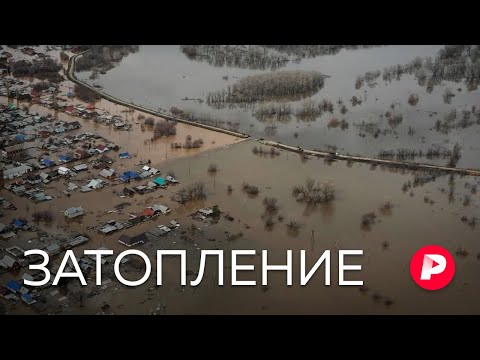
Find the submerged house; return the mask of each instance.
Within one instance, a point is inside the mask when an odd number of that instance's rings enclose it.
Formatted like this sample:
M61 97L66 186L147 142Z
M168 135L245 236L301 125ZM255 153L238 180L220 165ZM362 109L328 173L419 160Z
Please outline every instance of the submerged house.
M84 171L88 170L88 166L85 164L80 164L75 166L74 165L73 169L78 172L83 171Z
M137 173L133 171L126 171L128 172L124 172L120 177L120 180L124 182L128 182L131 180L140 179L140 175Z
M172 211L171 210L171 209L166 206L158 204L157 205L153 205L151 208L155 213L159 212L163 214L167 214Z
M53 244L48 245L45 249L47 253L51 256L59 254L61 251L61 249L59 245L55 243L51 243Z
M100 170L99 176L101 176L105 178L110 178L114 175L115 171L112 169L108 169L106 168L101 171Z
M69 218L71 219L84 215L84 211L82 207L72 207L65 210L64 215Z
M153 182L158 185L164 187L162 186L166 186L166 184L165 179L164 179L161 177L157 177Z
M125 187L122 191L122 194L126 196L133 196L135 194L134 190L133 190L129 188Z
M55 165L55 162L53 160L46 158L48 159L43 159L42 161L42 165L44 165L46 167L50 167Z
M136 245L145 243L148 240L146 235L147 234L144 233L131 237L127 235L121 235L118 241L120 243L128 247L131 247Z
M166 182L167 181L170 183L177 184L178 182L175 178L171 176L167 176L166 178Z
M0 260L0 268L4 268L9 271L14 270L20 269L21 267L20 263L15 259L7 255L5 255L3 259Z

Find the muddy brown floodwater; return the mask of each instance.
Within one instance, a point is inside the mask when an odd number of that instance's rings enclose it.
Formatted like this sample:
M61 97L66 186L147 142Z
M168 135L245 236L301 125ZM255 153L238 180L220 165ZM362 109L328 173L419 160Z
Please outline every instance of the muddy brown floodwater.
M480 288L475 284L479 274L480 255L479 230L464 223L459 219L464 216L480 218L480 195L472 193L469 207L462 204L463 196L470 192L464 184L480 184L475 177L454 177L452 184L447 175L403 193L402 184L413 179L414 173L394 171L366 165L335 162L329 165L321 159L312 158L302 162L298 154L283 151L276 157L253 155L252 148L259 145L251 140L220 149L211 150L193 156L163 161L157 164L160 169L174 171L182 186L197 181L205 182L208 196L204 201L183 206L173 202L170 197L178 189L173 187L143 196L136 195L130 200L133 204L125 212L139 210L147 203L162 203L172 208L172 213L123 231L128 234L136 234L175 218L183 225L175 234L162 238L160 243L148 243L137 248L148 253L153 261L155 250L161 248L187 249L187 269L198 273L200 249L224 249L226 257L224 286L217 286L218 274L215 258L208 262L204 279L198 287L181 287L179 283L179 263L175 257L164 262L164 285L155 288L155 264L150 280L140 287L130 288L121 285L116 279L97 295L85 300L83 307L72 306L63 312L77 314L98 313L106 302L111 312L119 314L419 314L480 314ZM445 288L434 293L424 291L415 284L408 273L411 256L421 247L430 244L442 245L453 254L456 262L456 273L452 282ZM287 249L293 249L293 286L286 286L285 272L270 273L268 287L261 287L261 256L242 257L242 263L255 265L255 272L246 272L240 276L240 280L257 280L257 287L230 287L230 253L232 249L268 250L270 264L285 263ZM61 199L40 206L64 210L65 206L82 205L88 213L81 221L68 223L69 230L83 230L83 226L116 217L120 214L99 215L101 211L110 209L124 200L113 196L110 188L96 192L74 194L68 201ZM296 201L292 194L292 185L304 183L307 177L334 184L337 196L331 204L312 208ZM299 286L300 271L299 254L302 249L307 250L307 265L312 266L325 249L332 250L332 284L325 287L323 268L318 271L306 286ZM362 271L348 273L346 280L364 280L364 286L338 286L338 249L363 249L364 256L348 257L348 262L362 264ZM187 216L199 207L216 205L235 218L230 222L222 217L219 224L208 225L191 219ZM109 236L101 236L94 232L84 231L92 238L90 242L74 250L78 255L84 249L94 249L100 246L110 247L117 253L125 248L117 242L120 233ZM279 209L271 229L264 226L262 199L266 196L278 198ZM370 229L361 228L360 217L370 211L376 211L377 219ZM258 185L260 192L257 197L250 198L241 189L243 182ZM181 240L179 231L186 231L191 223L202 230L197 234L186 234L190 241ZM285 225L293 219L301 225L297 233L292 233ZM394 205L391 211L381 212L378 208L388 200ZM59 214L53 226L66 227L63 215ZM219 168L215 176L208 174L207 169L212 162ZM23 212L23 200L14 198L13 203ZM226 231L230 234L243 234L235 239L227 238ZM449 186L453 186L453 202L448 195ZM434 201L433 205L424 201L425 195ZM137 278L142 277L142 272L129 274ZM232 194L227 193L228 184L233 187ZM2 190L2 197L12 198ZM194 280L197 276L188 276L187 281Z

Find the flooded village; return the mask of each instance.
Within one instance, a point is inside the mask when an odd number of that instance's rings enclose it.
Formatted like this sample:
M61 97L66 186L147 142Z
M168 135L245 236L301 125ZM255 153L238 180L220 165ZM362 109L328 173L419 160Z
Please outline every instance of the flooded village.
M250 135L248 129L235 124L205 122L169 105L149 106L132 98L123 99L127 104L114 103L68 79L67 74L73 55L80 59L89 47L61 46L2 46L0 93L1 192L0 227L0 314L392 314L479 314L480 288L475 285L480 264L479 223L480 217L479 176L406 166L343 160L339 147L315 145L329 156L314 156L303 150L309 142L295 144L294 151L271 145L283 137ZM129 288L116 280L113 269L114 255L102 258L102 286L95 286L95 258L82 253L86 249L112 249L115 255L131 247L145 252L152 261L152 272L156 272L155 253L158 249L187 249L187 281L197 279L201 250L257 249L248 262L261 268L261 250L268 249L270 263L285 263L285 249L308 250L307 263L313 265L324 251L360 247L365 253L359 260L365 285L360 287L338 287L336 266L332 267L332 286L322 285L322 270L305 286L286 286L284 273L271 273L268 286L243 287L217 286L217 261L208 258L202 283L196 287L180 286L178 257L166 258L163 265L163 285L157 287L154 276L139 287ZM455 256L457 276L432 302L429 294L421 291L410 278L409 264L412 254L421 247L434 243L446 248ZM53 277L44 287L28 287L22 280L43 278L43 272L29 270L28 265L41 262L40 257L22 255L29 249L44 249L50 256L49 270L55 275L66 250L73 249L89 285L83 286L76 280L62 279L57 286L52 286ZM102 92L108 90L101 82L102 76L114 73L142 51L134 47L113 49L109 61L101 62L93 56L77 63L80 69L92 71L90 85ZM459 165L478 171L475 161L459 162L466 148L474 155L475 143L467 144L456 134L443 153L433 156L443 166ZM122 259L122 276L135 281L143 275L146 265L136 256ZM468 114L467 127L476 131L476 108ZM222 125L232 133L196 126L195 121L208 126ZM130 102L150 108L156 115L127 106ZM287 58L270 56L270 65L280 66ZM260 270L240 277L260 281ZM129 82L124 82L121 89L128 94ZM192 59L194 50L182 48ZM299 267L299 258L293 258L294 269ZM404 159L412 164L416 159L406 155ZM192 123L174 120L183 116ZM478 104L478 94L469 96ZM210 94L208 102L221 95ZM96 68L87 62L96 60ZM337 56L319 53L314 56Z

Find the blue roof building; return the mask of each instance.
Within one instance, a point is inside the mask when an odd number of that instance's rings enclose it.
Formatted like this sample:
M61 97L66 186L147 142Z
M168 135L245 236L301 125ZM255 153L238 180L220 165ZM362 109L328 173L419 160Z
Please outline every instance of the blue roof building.
M50 159L43 159L42 162L44 166L49 167L54 165L54 161L53 161Z
M25 223L18 219L14 221L14 227L16 228L20 228L24 226L25 224Z
M63 154L59 156L59 158L61 161L66 162L70 160L70 157L68 156L69 155Z
M133 171L126 171L128 172L124 172L120 177L120 180L127 182L132 179L136 179L140 178L140 175L137 173Z
M164 179L161 177L157 177L153 182L160 186L162 186L166 185L165 179Z
M22 286L18 282L14 280L11 280L6 283L6 287L13 292L16 292L20 290Z

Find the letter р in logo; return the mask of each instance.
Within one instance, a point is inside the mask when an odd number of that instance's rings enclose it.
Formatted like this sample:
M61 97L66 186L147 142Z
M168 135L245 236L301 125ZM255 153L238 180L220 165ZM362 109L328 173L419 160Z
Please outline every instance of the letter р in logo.
M410 268L410 272L413 279L419 286L427 290L438 290L448 285L453 278L455 271L455 263L453 258L447 250L437 245L429 245L418 250L411 259Z

